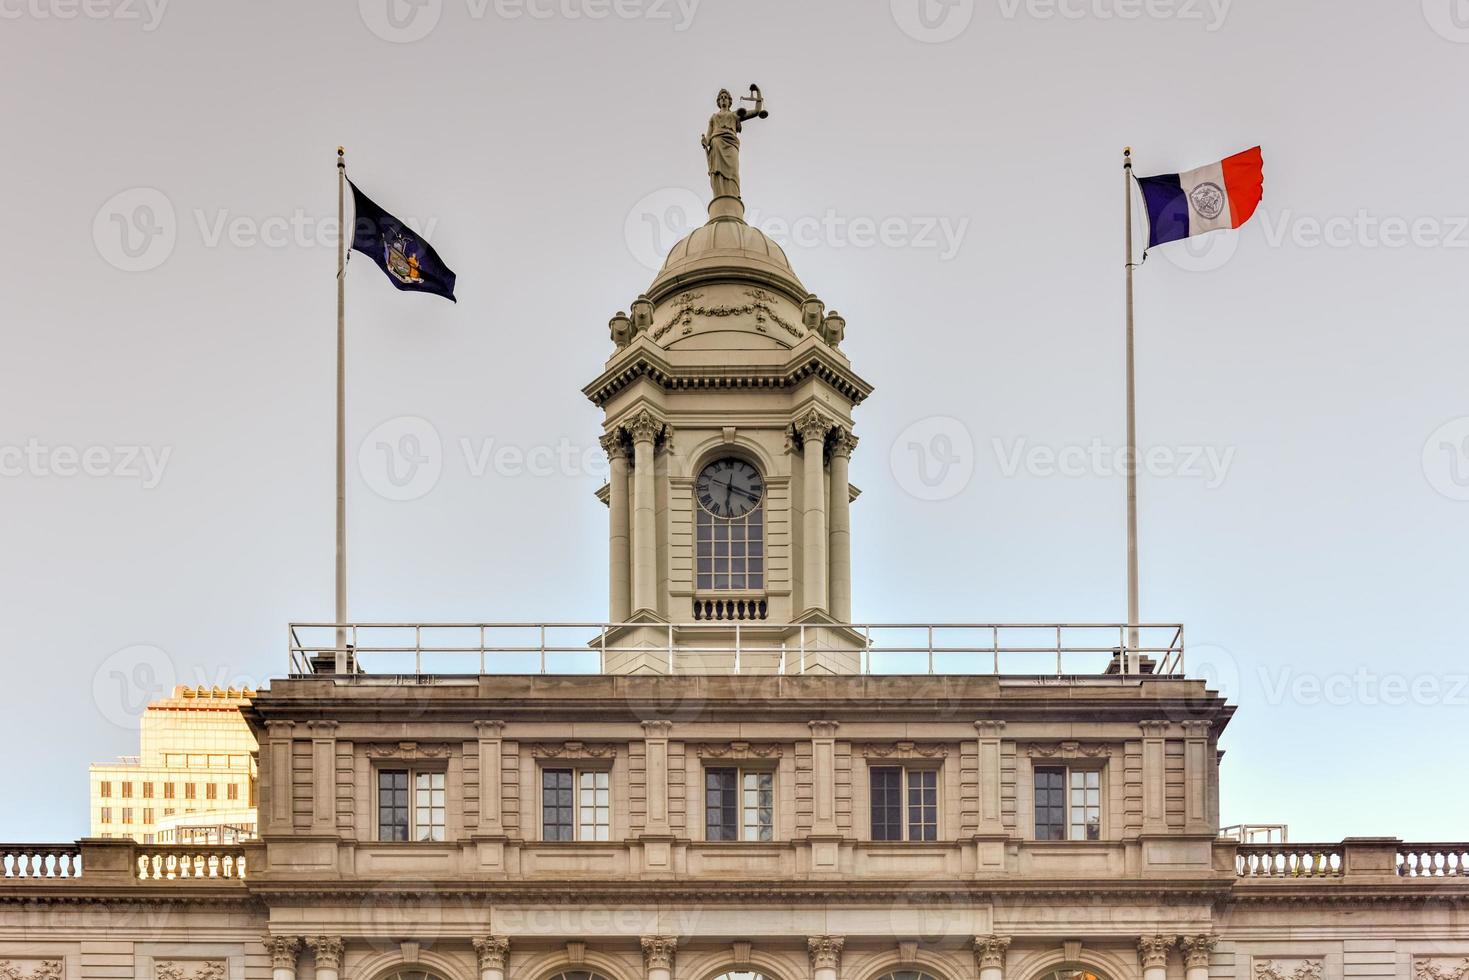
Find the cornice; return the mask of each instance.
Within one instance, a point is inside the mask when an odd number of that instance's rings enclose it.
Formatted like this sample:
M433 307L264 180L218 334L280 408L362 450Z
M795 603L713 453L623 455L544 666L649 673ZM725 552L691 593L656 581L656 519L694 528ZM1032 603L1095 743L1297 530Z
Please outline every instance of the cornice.
M646 379L667 390L737 388L791 388L814 375L827 383L858 405L871 394L874 388L828 349L820 346L792 349L795 356L778 364L722 366L706 365L691 366L674 364L664 357L660 349L649 343L631 345L618 355L617 361L583 389L583 394L600 408L615 394L639 379Z

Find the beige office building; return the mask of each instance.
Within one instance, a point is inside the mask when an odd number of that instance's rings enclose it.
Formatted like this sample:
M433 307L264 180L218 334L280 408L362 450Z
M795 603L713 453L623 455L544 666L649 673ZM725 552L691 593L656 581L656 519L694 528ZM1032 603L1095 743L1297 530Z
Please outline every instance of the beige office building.
M256 740L240 712L255 692L247 690L176 687L171 697L148 703L141 718L140 755L90 766L90 825L92 838L130 838L140 843L230 843L256 836Z
M1368 838L1301 844L1220 836L1220 739L1236 710L1190 674L1182 627L941 625L878 628L853 621L850 538L864 526L847 463L858 448L858 409L873 391L844 351L845 320L810 291L776 243L743 221L735 116L723 104L707 130L712 219L674 247L664 267L610 323L610 356L583 392L602 412L611 477L600 498L608 513L610 624L575 628L483 624L378 628L292 628L288 671L241 709L260 745L260 840L228 846L147 845L124 839L0 847L0 968L8 980L1260 980L1469 980L1469 844ZM1313 759L1300 757L1292 778L1313 779ZM853 331L913 328L853 322ZM607 341L588 323L587 348Z

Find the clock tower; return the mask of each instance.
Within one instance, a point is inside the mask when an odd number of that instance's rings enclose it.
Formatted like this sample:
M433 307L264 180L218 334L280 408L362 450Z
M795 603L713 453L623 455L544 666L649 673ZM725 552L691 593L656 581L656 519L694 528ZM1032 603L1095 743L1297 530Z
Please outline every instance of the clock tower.
M737 656L743 672L851 672L858 669L861 637L851 629L850 506L857 493L848 480L848 462L857 444L852 411L871 391L841 350L846 321L803 285L779 246L745 220L739 189L738 134L751 122L769 115L763 109L731 111L728 93L722 91L704 140L712 191L709 221L674 246L650 286L609 322L614 352L584 394L606 413L602 444L610 458L610 480L599 494L609 509L610 621L623 625L609 634L607 670L621 672L728 672Z

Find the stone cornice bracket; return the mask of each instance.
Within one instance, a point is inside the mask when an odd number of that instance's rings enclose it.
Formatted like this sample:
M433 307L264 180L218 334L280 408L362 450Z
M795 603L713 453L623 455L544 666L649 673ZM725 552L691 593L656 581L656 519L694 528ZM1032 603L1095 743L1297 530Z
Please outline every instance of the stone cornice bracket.
M1208 968L1210 956L1217 944L1217 937L1207 934L1179 938L1179 945L1185 960L1185 966L1190 969Z
M813 971L827 969L839 971L842 953L845 941L843 937L833 936L817 936L808 938L808 953L811 965Z
M978 720L973 723L973 727L981 737L1000 737L1006 726L1006 722L1002 720Z
M265 722L265 727L272 737L286 738L290 738L296 725L295 721L270 719Z
M315 735L319 737L330 737L336 730L339 727L338 722L331 720L311 720L306 723L309 730Z
M646 738L667 738L672 728L672 722L668 720L653 720L651 721L645 721L641 723Z
M500 737L506 724L504 721L496 720L478 720L472 723L478 733L480 738L496 738Z
M586 743L578 741L569 741L564 743L539 743L530 745L530 754L535 758L570 758L601 759L616 758L617 746L613 743Z
M840 726L840 722L827 720L814 720L807 723L812 733L813 737L822 738L835 737L836 731Z
M1166 967L1169 950L1176 944L1176 938L1172 936L1157 935L1141 937L1138 942L1138 950L1140 963L1144 969Z
M974 952L976 967L982 971L986 969L998 969L1003 970L1005 966L1007 951L1012 939L1007 937L990 936L986 937L974 937Z
M299 937L270 935L263 938L262 943L272 958L273 968L295 970L300 950L302 946L302 941Z
M342 938L331 936L317 936L307 938L306 944L312 949L317 969L340 970L344 951L344 942Z
M677 937L657 936L645 936L640 939L646 970L652 970L659 969L672 971L676 957L677 947Z
M837 425L829 416L813 407L806 410L794 420L793 427L802 439L803 447L818 446L824 447L826 436Z
M501 936L487 936L474 939L472 944L477 956L478 969L482 972L488 970L498 970L503 971L506 967L510 944L509 939Z
M839 427L835 430L830 443L830 455L835 456L843 456L850 459L859 442L858 437L851 433L848 429Z
M753 944L745 939L733 943L731 947L731 959L733 965L742 967L751 965L752 961Z
M1212 722L1205 720L1187 720L1180 723L1186 737L1191 738L1207 738L1212 728Z
M1139 722L1139 727L1144 737L1165 737L1168 733L1171 726L1171 722L1167 720L1146 720Z

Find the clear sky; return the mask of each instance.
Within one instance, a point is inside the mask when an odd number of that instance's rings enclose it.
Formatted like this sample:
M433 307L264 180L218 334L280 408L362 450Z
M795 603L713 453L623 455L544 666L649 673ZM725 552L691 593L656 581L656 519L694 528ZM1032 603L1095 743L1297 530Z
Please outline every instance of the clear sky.
M645 287L706 193L700 134L719 88L763 87L772 116L745 135L743 187L751 218L785 242L801 279L847 318L846 352L877 391L857 413L854 615L864 621L1116 621L1125 614L1123 488L1112 459L1123 440L1122 146L1133 145L1139 174L1180 171L1261 143L1267 172L1264 205L1243 231L1154 253L1137 275L1139 441L1155 454L1141 481L1143 618L1186 623L1191 664L1240 707L1224 741L1224 821L1288 822L1297 841L1385 833L1420 840L1465 839L1469 513L1469 203L1464 176L1469 140L1458 106L1469 66L1469 19L1458 0L1342 4L1339 0L750 0L438 0L233 4L127 0L0 0L6 232L0 236L0 560L3 781L0 840L67 840L86 832L86 764L136 752L136 707L168 683L263 683L286 668L286 623L331 616L335 146L346 144L350 173L380 204L423 229L459 276L459 304L395 293L365 260L348 269L351 613L362 620L599 620L606 614L606 511L597 503L599 414L579 393L610 352L606 321ZM415 474L385 468L382 443L426 460Z

